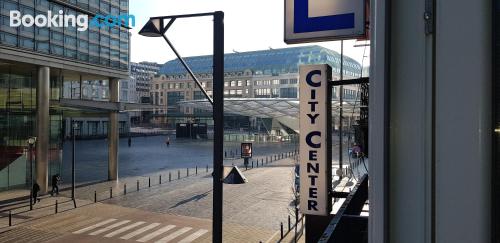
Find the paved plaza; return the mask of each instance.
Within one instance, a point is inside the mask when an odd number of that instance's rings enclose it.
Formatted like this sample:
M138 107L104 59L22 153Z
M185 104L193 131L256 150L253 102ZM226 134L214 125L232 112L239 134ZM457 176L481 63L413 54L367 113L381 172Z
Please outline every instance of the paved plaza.
M212 181L210 172L200 174L142 188L138 191L131 190L125 196L121 190L125 181L116 184L113 198L109 199L106 191L98 195L100 202L94 203L88 192L100 186L102 190L112 182L77 188L77 209L72 208L72 202L67 200L68 192L63 192L60 198L42 198L42 205L36 205L36 210L23 213L23 217L14 217L14 227L6 227L3 217L4 233L0 234L0 241L6 240L10 242L39 242L43 241L58 242L96 242L100 241L113 242L135 241L140 242L211 242L211 225ZM293 194L292 189L294 158L287 158L243 172L249 182L245 184L233 185L224 184L224 238L226 242L264 242L276 236L280 221L285 223L292 207ZM59 213L55 214L52 204L56 199L60 201Z
M35 210L30 211L28 199L7 202L0 207L0 241L19 242L104 242L123 242L127 241L146 242L210 242L213 192L212 187L212 143L208 141L174 140L168 148L164 143L165 136L134 138L131 147L127 146L126 139L122 139L120 149L120 179L116 181L106 181L107 171L107 149L105 140L87 140L77 141L77 167L76 209L71 198L71 192L67 189L71 172L70 162L71 154L65 149L63 168L64 188L58 197L43 196L42 201L35 206ZM247 171L243 165L243 161L239 156L239 143L225 143L226 156L224 162L225 166L238 165L248 180L246 184L224 184L224 242L274 242L279 240L280 223L284 223L286 231L289 216L294 223L294 165L297 161L297 156L292 155L296 148L294 143L254 143L254 156ZM0 194L0 200L28 193L23 190ZM12 226L8 226L8 211L12 211ZM360 164L354 172L363 170ZM334 150L334 156L338 153Z

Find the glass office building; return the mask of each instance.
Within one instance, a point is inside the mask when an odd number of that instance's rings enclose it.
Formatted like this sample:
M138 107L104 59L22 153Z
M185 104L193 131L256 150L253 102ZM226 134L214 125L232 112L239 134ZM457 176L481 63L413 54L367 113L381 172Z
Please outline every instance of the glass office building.
M27 146L27 139L34 135L40 140L32 153L34 168L33 175L44 191L47 178L61 171L65 118L77 116L86 112L83 107L91 107L88 102L118 102L113 96L112 85L118 86L118 79L128 77L129 57L129 28L124 20L117 26L103 26L90 25L86 31L78 31L78 26L54 27L21 26L17 27L10 27L10 11L19 11L23 15L47 15L48 11L58 14L61 10L68 15L88 15L89 21L95 16L128 16L128 0L69 0L65 1L47 0L0 0L0 190L29 187L30 175ZM92 109L92 113L100 113L104 116L113 113L105 110ZM42 145L43 141L47 142L47 146Z

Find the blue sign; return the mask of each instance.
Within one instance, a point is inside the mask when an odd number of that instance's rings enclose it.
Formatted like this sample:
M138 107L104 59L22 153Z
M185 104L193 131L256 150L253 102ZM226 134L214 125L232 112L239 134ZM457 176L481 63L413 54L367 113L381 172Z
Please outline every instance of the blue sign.
M368 0L285 0L285 42L290 44L320 41L327 41L344 39L365 38L365 27L366 17L365 5Z
M309 0L294 0L294 33L301 33L319 31L335 30L344 29L355 28L355 13L347 13L343 14L309 18Z

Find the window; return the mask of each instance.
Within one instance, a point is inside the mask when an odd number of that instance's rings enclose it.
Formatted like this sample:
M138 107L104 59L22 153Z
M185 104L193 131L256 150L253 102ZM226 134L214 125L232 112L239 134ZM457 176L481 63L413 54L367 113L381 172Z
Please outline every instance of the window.
M58 45L63 45L64 39L64 37L62 33L51 31L51 43L60 44Z
M243 81L242 80L238 80L237 83L238 88L239 87L243 86Z
M251 86L251 81L250 80L246 80L246 86Z
M280 82L281 85L285 85L288 84L288 79L281 79Z
M22 48L29 49L33 50L34 48L34 42L32 38L27 38L21 37L20 40L20 47Z
M155 84L155 89L159 89L159 84Z
M50 45L51 51L51 53L57 55L63 56L64 54L64 48L61 46L53 44Z
M280 98L297 98L297 88L295 87L291 87L289 88L281 88L280 91Z
M227 81L225 82L224 83L224 87L228 87L230 83Z
M120 96L120 100L123 101L128 101L128 91L126 90L122 90Z
M231 87L236 87L237 85L237 81L231 81L230 84Z
M289 80L289 84L297 84L297 80L298 79L294 78Z

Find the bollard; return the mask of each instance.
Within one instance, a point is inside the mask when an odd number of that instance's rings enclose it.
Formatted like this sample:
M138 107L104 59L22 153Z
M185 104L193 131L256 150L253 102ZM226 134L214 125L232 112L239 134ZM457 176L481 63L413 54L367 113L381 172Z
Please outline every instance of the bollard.
M187 176L185 177L189 177L189 168L187 168L186 173Z
M110 198L112 198L113 197L112 188L111 186L110 188Z
M169 183L171 180L171 172L169 172Z
M288 233L291 229L291 218L289 214L288 217Z
M140 188L139 181L138 179L136 185L137 185L137 189L135 190L139 191L139 186Z
M94 203L98 202L97 201L97 194L95 190L94 192Z
M295 207L295 237L294 235L295 239L294 237L295 241L293 242L297 242L298 225L299 217L299 212L297 207Z
M124 185L124 195L126 195L127 194L126 185L125 183Z
M55 203L55 214L59 213L58 212L58 200L56 200Z
M159 178L159 183L161 186L162 181L162 177L160 173Z
M207 164L206 169L207 174L208 172L208 170L209 168Z
M198 169L196 165L195 167L195 175L199 174L198 173Z
M151 187L151 179L149 176L148 181L148 187Z
M283 239L284 236L283 231L283 224L281 221L280 225L280 229L281 235L280 239Z
M9 226L12 226L12 213L9 209Z
M250 168L254 168L254 161L252 161L252 167Z
M180 179L180 170L178 170L178 179Z

